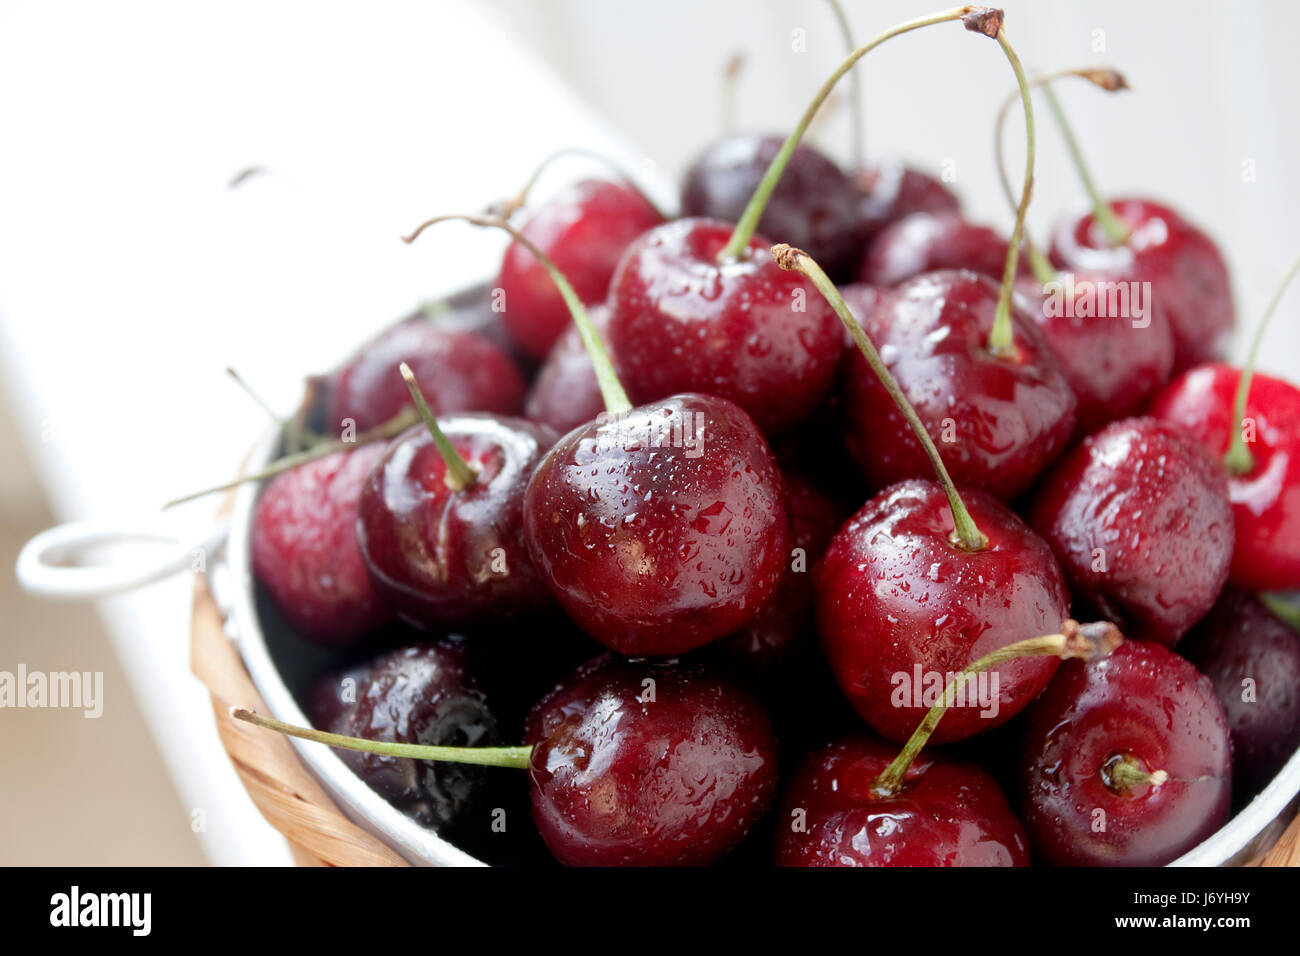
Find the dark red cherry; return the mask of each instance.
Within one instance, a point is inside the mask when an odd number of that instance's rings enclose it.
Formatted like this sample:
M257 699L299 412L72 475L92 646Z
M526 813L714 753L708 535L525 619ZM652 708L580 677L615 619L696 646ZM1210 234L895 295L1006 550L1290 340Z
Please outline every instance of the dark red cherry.
M551 604L548 593L538 577L523 541L523 494L536 465L555 439L550 429L523 420L476 415L440 419L441 428L454 448L477 473L474 483L458 491L448 484L448 467L424 424L414 426L395 440L375 466L361 493L357 534L363 556L376 587L403 618L416 625L435 631L469 629L545 611Z
M1233 743L1233 777L1239 803L1264 787L1300 747L1300 636L1251 594L1229 586L1209 614L1188 633L1177 649L1209 678L1226 715Z
M1037 856L1052 865L1160 866L1172 861L1204 840L1226 821L1230 807L1231 747L1227 722L1210 682L1180 657L1157 645L1128 640L1106 659L1093 663L1067 661L1025 716L1025 750L1018 784L1024 817Z
M1253 374L1245 409L1245 420L1254 427L1248 447L1254 466L1243 475L1228 473L1228 490L1234 516L1236 540L1230 575L1234 583L1249 590L1287 590L1300 588L1300 390L1289 383L1257 372ZM1216 364L1192 369L1171 384L1155 398L1150 414L1185 427L1221 462L1235 429L1234 400L1241 372L1231 366Z
M1065 448L1073 429L1075 398L1057 360L1033 320L1018 307L1010 311L1016 354L1013 358L996 357L987 347L999 296L998 285L971 272L939 272L922 275L882 294L871 314L861 316L866 331L935 442L954 480L1008 498L1018 494ZM846 446L868 480L879 488L907 478L933 475L932 469L907 421L857 350L847 359L842 389Z
M391 612L372 583L358 546L356 531L359 497L373 465L384 455L383 443L375 443L320 458L281 474L270 481L257 500L250 543L253 574L287 622L304 638L329 647L351 645L378 631L391 619Z
M1047 286L1027 277L1017 283L1023 309L1037 321L1077 398L1075 435L1087 436L1111 421L1141 413L1157 390L1170 379L1174 360L1174 338L1168 321L1157 301L1146 297L1139 285L1095 274L1061 272Z
M672 221L643 235L629 247L610 288L609 340L619 360L620 375L634 403L654 401L683 392L698 392L727 398L743 408L767 434L788 430L808 417L833 385L845 346L838 317L804 277L780 269L770 255L766 239L754 236L739 261L718 263L718 256L732 235L732 226L703 218Z
M758 222L758 232L806 250L834 277L843 277L858 257L865 237L858 211L859 193L853 179L814 147L801 143L794 151ZM783 143L785 136L733 135L713 144L697 159L686 174L681 197L682 216L737 222Z
M465 747L489 746L501 743L496 719L467 664L465 646L447 641L393 649L358 667L318 679L310 690L306 709L313 726L325 731L379 741ZM492 771L467 765L416 760L339 749L335 751L354 772L395 807L424 826L440 831L455 825Z
M750 418L734 404L716 397L686 393L580 426L560 439L542 460L527 488L524 512L526 542L541 578L575 622L600 643L626 655L677 655L748 626L775 592L785 573L788 559L788 520L781 476L770 450Z
M354 421L357 432L378 426L412 403L398 370L403 361L411 367L431 407L438 414L472 411L511 415L521 412L527 385L518 366L502 348L478 334L434 321L421 314L398 323L367 343L331 378L325 425L328 434L338 434L346 418Z
M547 847L562 864L573 866L683 866L712 864L736 846L769 808L777 783L777 743L764 711L750 692L692 663L627 662L608 653L583 666L536 705L529 719L526 740L535 744L531 766L533 818Z
M916 213L894 222L883 228L869 246L856 272L856 281L889 286L928 272L949 269L966 269L1000 282L1005 265L1008 247L1008 240L990 228L968 222L955 212L945 213Z
M896 747L869 736L851 736L809 754L785 790L777 820L776 865L829 867L842 866L1029 866L1028 840L993 778L978 767L925 753L908 768L905 790L892 796L876 795L871 785L896 756Z
M577 183L533 209L520 231L550 258L570 282L582 303L603 301L618 262L631 240L664 221L653 205L631 183L589 178ZM537 360L543 358L571 321L569 311L548 272L528 249L513 241L506 252L497 282L506 302L503 317L506 327L521 349Z
M577 326L572 324L558 338L540 368L529 393L525 407L525 416L530 420L549 426L561 435L580 425L593 420L606 408L590 358L583 343ZM608 307L603 304L589 307L588 314L599 335L607 342ZM617 371L617 355L610 355Z
M868 166L858 174L858 186L863 195L857 206L867 242L890 224L914 213L956 213L960 211L960 199L938 179L907 166L896 160L886 160Z
M1151 418L1130 418L1115 422L1089 438L1067 456L1037 488L1029 520L1050 543L1074 591L1132 637L1172 646L1215 602L1227 579L1235 539L1226 481L1219 463L1183 428Z
M992 650L1023 639L1057 632L1069 611L1065 582L1048 546L1006 507L986 493L963 488L960 496L989 545L981 551L967 551L953 542L954 521L946 496L938 483L917 479L891 486L872 499L835 535L816 573L817 610L822 644L838 684L858 713L879 733L892 740L905 741L938 698L950 676ZM932 738L936 742L962 740L1000 725L1026 706L1050 679L1058 664L1054 657L1009 661L981 675L967 706L951 708Z
M806 646L816 644L813 604L813 570L845 517L839 505L807 479L785 471L783 475L790 526L790 547L785 575L776 593L750 625L727 638L724 647L752 671L764 676L778 676Z
M1173 210L1150 200L1125 198L1109 202L1118 219L1132 231L1126 244L1113 245L1094 221L1092 212L1061 224L1053 238L1051 257L1058 266L1120 278L1151 282L1151 294L1167 314L1175 339L1175 373L1222 355L1235 321L1230 281L1223 257L1212 240Z

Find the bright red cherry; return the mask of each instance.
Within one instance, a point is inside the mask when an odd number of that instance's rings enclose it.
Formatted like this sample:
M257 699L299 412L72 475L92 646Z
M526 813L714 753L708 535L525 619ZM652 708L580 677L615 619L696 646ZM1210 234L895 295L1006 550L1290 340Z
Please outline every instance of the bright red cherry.
M1155 417L1178 424L1195 436L1208 451L1221 461L1238 427L1249 429L1250 468L1242 474L1227 472L1227 485L1234 519L1236 539L1230 574L1235 585L1251 590L1288 590L1300 588L1300 390L1289 383L1257 372L1253 375L1247 399L1243 426L1235 424L1234 400L1242 372L1225 364L1196 367L1176 380L1157 396L1150 410Z
M894 160L885 160L868 166L858 175L858 185L862 193L858 210L868 242L887 226L914 213L960 213L960 200L950 189L937 179Z
M758 222L758 232L807 250L834 275L843 275L858 257L865 237L858 211L859 195L857 185L836 163L811 146L801 143L794 151ZM710 146L689 169L682 187L681 215L737 223L785 140L783 136L732 135Z
M954 522L944 490L932 481L912 480L889 487L872 499L837 533L819 567L816 582L818 618L823 649L844 695L873 729L891 740L905 741L933 703L931 691L985 653L1023 638L1054 632L1068 615L1069 602L1062 574L1048 546L1007 508L988 494L963 488L960 495L988 546L970 551L953 541ZM1002 724L1022 709L1043 689L1057 667L1054 659L1006 662L988 675L983 698L951 711L935 735L936 742L964 739Z
M1223 470L1203 446L1181 427L1151 418L1133 418L1117 421L1090 437L1066 457L1038 487L1030 511L1031 524L1049 541L1075 593L1133 637L1171 646L1212 607L1227 579L1234 539L1232 514Z
M599 642L626 655L677 655L748 626L772 596L785 574L788 557L788 518L780 473L772 453L750 418L738 406L717 397L686 393L580 426L560 439L537 466L525 498L524 533L539 574L574 621Z
M712 864L736 846L768 809L776 791L777 742L762 707L751 693L695 664L628 662L607 654L582 667L535 706L527 724L526 740L535 744L531 762L533 819L555 859L568 866L685 866Z
M907 770L905 790L895 795L876 795L872 785L896 756L896 747L867 736L851 736L809 754L785 789L777 819L776 865L783 866L1029 866L1029 849L1024 830L992 777L974 765L923 754Z
M1180 657L1156 644L1128 641L1100 662L1067 661L1025 716L1025 750L1019 782L1024 817L1037 855L1051 865L1156 866L1166 864L1203 841L1226 821L1229 812L1232 751L1227 722L1210 682Z
M856 273L856 281L881 285L894 285L924 273L949 269L966 269L998 281L1002 276L1008 251L1008 241L993 230L967 221L955 212L942 213L917 213L898 220L883 228L868 247Z
M571 324L557 340L536 375L525 406L525 418L549 426L561 435L580 425L595 419L606 408L595 372L577 326ZM607 337L609 307L602 304L590 308L588 312L593 325L602 337ZM611 357L617 370L616 355Z
M352 419L358 432L378 426L412 403L398 368L405 361L412 369L432 408L439 414L473 411L512 415L521 412L527 385L515 361L500 347L481 335L435 321L420 313L396 324L370 341L328 381L326 432L337 435L345 419Z
M357 541L356 526L360 494L372 468L384 452L384 443L372 443L348 452L336 452L283 473L271 480L258 499L252 526L251 553L253 575L297 634L315 643L333 647L352 645L384 628L392 614L369 578Z
M1092 212L1062 224L1053 238L1051 260L1059 266L1085 272L1105 274L1115 279L1151 282L1151 296L1165 312L1175 337L1175 373L1221 356L1236 319L1228 273L1220 251L1206 235L1168 207L1145 199L1117 199L1108 203L1116 218L1130 232L1126 241L1118 244L1106 237Z
M773 262L766 240L754 236L736 261L719 262L719 255L732 235L733 226L710 220L675 220L645 234L629 247L610 288L609 338L623 379L634 402L642 403L693 390L735 401L767 433L786 431L806 419L834 384L844 347L838 319L803 277L783 271Z
M1300 635L1251 594L1229 586L1214 607L1181 642L1177 650L1209 678L1225 712L1232 737L1235 796L1240 804L1264 787L1300 747Z
M550 429L517 419L468 415L441 419L440 431L452 448L452 461L425 425L414 426L392 443L373 470L361 493L357 531L361 551L376 587L404 619L433 631L468 629L545 612L551 605L549 594L539 578L523 541L523 494L534 469L555 438Z
M1034 321L1017 306L1009 312L1016 354L1009 357L993 354L988 344L999 299L999 288L989 279L967 272L942 272L919 276L883 293L876 308L862 317L868 334L939 448L955 481L1010 498L1024 490L1066 446L1072 433L1076 400L1058 362ZM847 362L842 387L846 444L863 473L877 488L932 471L907 421L861 356L854 352Z
M653 205L631 183L589 178L573 185L535 208L519 231L547 255L566 276L583 303L603 301L618 262L631 240L664 221ZM524 245L516 241L506 251L497 284L505 296L503 319L510 334L525 352L536 359L544 358L559 335L570 325L570 312L545 268Z

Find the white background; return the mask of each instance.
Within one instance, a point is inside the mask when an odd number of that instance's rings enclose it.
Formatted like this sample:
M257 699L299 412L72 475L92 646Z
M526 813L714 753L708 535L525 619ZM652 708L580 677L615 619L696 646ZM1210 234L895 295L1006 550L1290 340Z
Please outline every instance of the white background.
M570 143L613 151L665 185L719 129L719 65L733 49L748 54L739 94L741 126L785 132L843 51L823 0L604 0L488 0L476 3L3 4L0 14L0 376L60 518L155 512L160 500L228 477L265 421L222 377L231 363L282 409L291 407L302 375L330 365L365 335L421 300L491 273L501 242L454 225L407 249L396 236L431 213L473 209L514 189L543 154ZM1061 89L1103 189L1166 198L1217 237L1232 267L1242 317L1251 326L1284 268L1300 251L1300 186L1293 172L1300 145L1295 110L1300 3L1049 2L1007 3L1007 31L1029 69L1109 63L1127 72L1135 92L1114 98L1083 87ZM995 43L947 24L893 41L864 61L869 153L900 154L934 170L950 159L971 216L1007 229L1011 221L992 172L991 119L1013 78ZM186 804L209 809L208 856L222 863L284 860L217 751L204 696L187 669L188 581L175 580L103 606L116 643ZM1040 110L1039 188L1030 219L1039 235L1080 197L1046 110ZM861 40L894 22L935 9L929 3L845 1ZM1296 377L1298 290L1274 323L1263 366ZM846 160L848 128L841 117L821 131L822 147ZM252 164L269 170L234 192L225 182ZM1019 117L1011 123L1010 156L1022 147ZM188 509L189 521L206 521L208 502ZM793 30L805 30L806 52L792 51Z

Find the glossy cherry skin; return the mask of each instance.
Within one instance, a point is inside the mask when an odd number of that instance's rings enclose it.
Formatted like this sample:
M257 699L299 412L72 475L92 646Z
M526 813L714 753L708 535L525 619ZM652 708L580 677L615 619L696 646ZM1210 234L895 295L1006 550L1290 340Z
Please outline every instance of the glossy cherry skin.
M748 626L774 594L786 571L789 533L785 496L775 458L750 418L733 403L714 397L688 393L639 407L617 419L580 426L559 440L540 463L526 490L523 531L539 575L572 619L590 636L611 649L630 656L675 656Z
M273 478L259 497L254 514L250 545L253 574L285 619L300 636L320 645L335 647L350 646L385 627L392 615L366 570L355 533L360 493L374 464L384 455L383 443L374 443L312 461Z
M1067 446L1074 424L1075 398L1057 360L1033 320L1019 308L1012 308L1013 335L1017 353L1012 359L994 356L986 347L1000 292L996 283L970 272L939 272L920 276L883 293L875 309L863 317L866 331L932 437L953 479L1008 499L1019 493ZM847 360L842 386L845 444L869 482L879 488L907 478L932 476L934 471L910 427L856 348Z
M529 718L525 742L535 744L531 768L533 818L544 842L559 862L569 866L695 866L712 864L736 846L768 809L776 792L778 744L762 707L749 691L692 663L628 662L608 653L583 666L538 703Z
M731 236L732 226L711 219L675 220L645 234L630 246L611 285L609 339L620 361L621 378L634 402L643 403L690 391L721 396L741 406L767 434L788 431L809 416L833 385L844 349L842 327L835 313L807 279L797 272L782 270L771 256L769 240L755 236L740 260L719 265L717 257Z
M1177 650L1209 678L1226 715L1233 743L1234 786L1238 804L1243 802L1266 785L1300 746L1300 636L1250 593L1229 586L1209 614L1193 628L1180 644Z
M361 551L377 589L407 622L434 631L468 629L546 611L552 604L522 541L524 492L533 470L554 440L553 431L519 419L466 415L438 420L450 443L478 473L476 483L457 492L446 484L447 467L424 424L412 427L395 440L374 468L361 493L357 531Z
M376 741L471 747L501 744L496 718L469 667L464 646L448 640L393 649L360 666L318 679L309 692L306 709L313 726L322 730ZM334 752L364 781L398 809L422 825L440 831L456 823L492 771L468 765L406 759L339 749Z
M854 866L869 867L908 866L943 867L1029 866L1028 838L993 778L978 767L923 752L907 771L904 790L893 796L874 796L871 785L897 755L897 747L867 735L845 737L808 755L785 789L778 818L775 863L779 866L826 867Z
M1175 338L1175 373L1222 355L1235 321L1230 279L1222 255L1210 238L1168 207L1147 199L1113 199L1111 208L1133 233L1123 246L1111 246L1089 213L1061 224L1053 238L1051 257L1058 266L1152 283L1151 294L1165 311Z
M1183 428L1151 418L1130 418L1115 422L1089 438L1068 455L1038 487L1028 515L1033 526L1050 543L1075 593L1121 629L1127 636L1171 646L1212 607L1227 580L1235 539L1225 477L1213 458Z
M916 213L894 222L884 228L869 245L855 275L856 281L889 286L928 272L950 269L967 269L1000 282L1004 270L1009 241L990 228L968 222L956 213Z
M865 236L858 212L859 194L856 183L837 164L810 145L798 144L764 209L757 231L806 251L834 278L841 278L858 257ZM709 147L687 171L681 194L682 215L736 223L784 142L784 137L743 134L726 137Z
M724 642L725 649L759 676L777 676L808 645L815 645L815 629L813 605L813 570L844 518L840 505L805 478L787 472L783 474L790 525L790 546L785 574L777 591L751 624L727 638Z
M1142 413L1157 390L1170 380L1174 358L1174 335L1162 308L1155 300L1142 301L1140 310L1126 292L1122 300L1115 285L1106 275L1061 272L1046 286L1027 276L1016 283L1023 309L1036 320L1077 398L1075 437L1085 437L1113 420Z
M967 551L952 542L953 523L946 496L937 483L917 479L891 486L873 498L835 535L816 573L817 610L822 645L841 691L870 727L891 740L906 741L936 699L926 699L924 682L936 674L940 691L950 677L992 650L1024 639L1058 632L1069 611L1068 597L1062 575L1047 545L997 499L973 489L961 489L962 500L990 544L982 551ZM931 739L935 742L962 740L996 727L1024 708L1051 678L1059 661L1039 656L1010 662L988 671L997 678L997 699L950 708ZM914 678L918 667L922 673L921 686Z
M1093 663L1066 661L1046 690L1025 714L1025 741L1018 787L1024 819L1037 856L1052 865L1125 866L1161 866L1189 851L1225 823L1229 813L1232 754L1227 722L1210 682L1179 656L1155 644L1128 640L1108 657ZM1168 778L1162 783L1124 787L1110 774L1116 760L1126 760L1147 773L1163 770Z
M580 425L593 420L605 409L604 402L590 358L576 326L571 324L559 337L539 369L527 398L524 415L530 420L546 425L561 435ZM608 349L608 307L603 304L588 308L589 317ZM617 371L617 355L610 355Z
M1243 475L1228 474L1228 490L1234 516L1236 541L1230 576L1234 583L1249 590L1287 590L1300 588L1300 390L1289 383L1257 372L1252 378L1244 416L1254 422L1254 440L1248 445L1255 467ZM1217 364L1194 368L1170 384L1153 402L1150 414L1188 429L1221 462L1235 427L1233 410L1240 371L1228 365Z
M637 189L628 183L589 178L573 185L533 209L519 230L557 265L584 304L604 300L613 273L626 247L639 235L664 221L656 209ZM513 241L505 253L497 284L504 296L503 320L511 336L525 353L538 360L546 356L558 337L571 323L571 315L548 272L526 248Z
M858 174L858 185L862 195L857 209L868 241L881 231L884 227L913 213L955 213L960 211L960 199L937 179L895 160L887 160L872 164Z
M331 379L325 424L327 434L337 434L349 418L358 432L383 424L412 402L398 367L404 362L410 366L431 408L438 414L472 411L512 415L521 412L527 387L522 372L506 351L481 335L416 315L392 326L362 347Z

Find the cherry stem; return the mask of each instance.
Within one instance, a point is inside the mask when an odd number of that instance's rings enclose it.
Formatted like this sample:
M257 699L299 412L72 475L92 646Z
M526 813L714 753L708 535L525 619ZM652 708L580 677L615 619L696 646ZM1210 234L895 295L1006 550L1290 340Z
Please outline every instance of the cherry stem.
M865 359L910 426L929 460L948 499L953 518L955 543L965 551L980 551L988 546L988 539L979 529L963 502L928 431L875 347L833 283L817 263L803 251L785 244L777 244L771 251L779 266L788 271L797 271L809 279L835 311Z
M1042 86L1055 80L1070 77L1082 78L1107 91L1125 90L1129 88L1126 80L1118 71L1108 68L1084 68L1080 69L1064 69L1036 77L1029 82L1030 88ZM1003 132L1010 109L1020 96L1017 89L1010 94L999 109L995 125L994 143L997 171L1004 194L1013 211L1018 207L1006 168L1004 151ZM1057 279L1056 271L1043 253L1033 241L1026 228L1023 238L1024 247L1036 279L1044 285Z
M244 475L230 481L170 500L163 505L163 510L218 492L230 489L247 483L266 479L335 453L351 450L375 441L390 440L420 421L415 408L404 408L391 419L371 429L359 433L351 440L342 439L323 441L304 451L282 456L257 472Z
M734 51L727 59L724 65L721 88L721 124L724 134L729 135L735 132L737 111L737 90L739 77L745 65L745 54L741 51Z
M1168 781L1168 773L1163 770L1147 771L1142 767L1137 759L1128 754L1117 754L1108 760L1102 769L1103 782L1111 790L1126 795L1139 786L1158 786Z
M402 362L398 368L421 419L428 430L439 453L447 467L443 482L454 491L460 491L472 486L477 480L477 470L458 453L441 428L434 414L428 405L413 372L406 363Z
M1248 357L1239 379L1234 401L1234 418L1235 427L1224 461L1225 466L1232 475L1245 475L1254 468L1254 457L1247 446L1244 435L1246 405L1254 369L1264 333L1284 294L1300 269L1300 258L1297 258L1274 293L1256 330Z
M1115 214L1110 204L1100 194L1091 175L1081 149L1067 118L1050 84L1043 84L1043 91L1064 140L1081 183L1093 204L1093 219L1113 244L1122 245L1128 241L1131 231Z
M1106 657L1122 643L1123 636L1115 625L1106 621L1082 624L1067 618L1059 633L1026 639L1003 647L978 659L947 683L941 700L929 710L898 755L871 785L871 792L878 797L894 796L904 789L907 772L939 724L948 708L952 706L961 687L979 673L1011 660L1036 656L1054 656L1063 660L1074 659L1093 661Z
M838 82L866 54L889 39L917 29L959 19L964 20L968 29L993 36L994 23L1000 27L1002 11L983 7L963 6L901 23L887 30L850 54L823 84L772 161L742 214L730 238L718 255L719 261L736 260L743 254L755 232L764 210L798 144L824 102Z
M556 161L563 158L579 157L595 161L607 167L631 185L642 197L664 219L662 212L649 198L636 182L623 165L599 151L581 147L565 147L552 152L539 163L521 189L512 197L493 203L486 211L488 215L508 220L521 208L526 205L529 194L546 170Z
M278 733L335 747L385 756L508 768L529 769L533 746L479 747L456 747L375 741L296 726L241 708L230 708L230 715L235 718Z
M1258 599L1277 617L1296 631L1300 631L1300 607L1278 594L1264 592L1257 595Z
M999 27L996 38L1015 74L1024 113L1026 133L1026 161L1023 187L1005 263L1000 294L988 342L989 352L998 357L1014 357L1015 353L1013 328L1011 318L1012 298L1020 254L1020 249L1025 220L1033 189L1036 141L1035 125L1029 86L1019 59L1006 37L1004 30Z
M402 238L405 243L411 244L429 227L446 221L464 221L476 226L502 229L533 255L546 270L567 305L593 366L606 409L612 415L619 415L631 410L632 404L618 378L605 346L580 299L563 273L535 244L507 221L499 217L467 214L451 214L433 218L423 223L410 235Z
M227 366L225 370L227 374L252 401L260 407L275 424L283 428L287 423L261 395L256 392L240 374L235 368Z
M861 72L853 71L849 77L850 89L851 154L854 171L862 171L865 167L864 100L862 91ZM856 48L850 23L841 3L837 0L828 0L842 36L846 51L851 54Z

